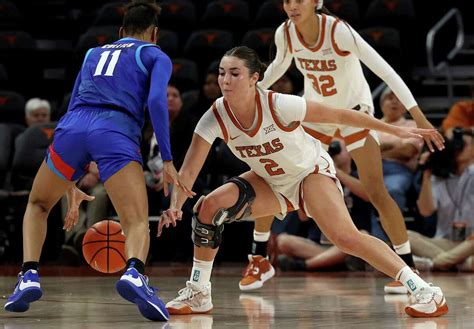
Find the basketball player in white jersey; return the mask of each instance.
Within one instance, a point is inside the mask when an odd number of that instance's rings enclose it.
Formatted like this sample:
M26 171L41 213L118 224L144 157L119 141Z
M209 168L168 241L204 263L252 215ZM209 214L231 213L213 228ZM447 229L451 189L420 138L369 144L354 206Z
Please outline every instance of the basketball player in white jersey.
M276 57L264 73L264 79L258 85L266 90L285 73L293 61L304 77L304 98L338 108L352 109L373 116L374 107L369 86L364 77L360 62L361 61L387 83L408 110L419 128L433 128L421 111L407 86L400 77L372 47L354 30L345 22L324 13L323 0L283 0L283 7L289 19L278 27L275 34ZM388 235L396 252L410 267L415 268L413 261L405 223L401 211L386 189L383 178L381 155L377 134L372 130L339 125L304 122L303 126L307 133L320 140L326 150L336 132L340 133L357 166L359 177L372 203L378 211L383 228ZM259 267L254 260L260 260L259 265L269 268L268 261L254 254L239 287L243 290L259 288L266 279L264 270L259 271L259 276L252 275L249 269ZM254 232L254 244L261 252L265 252L273 217L257 220ZM439 149L443 148L443 139L440 134L424 137L430 150L434 151L433 143ZM408 293L400 282L393 281L384 286L387 293Z
M238 177L232 178L225 184L199 200L196 204L192 221L194 249L194 261L190 279L179 292L179 296L166 305L170 314L204 313L213 310L210 277L214 259L221 241L224 223L251 216L255 218L276 214L284 215L291 210L300 208L313 218L326 236L344 252L362 258L382 272L401 281L414 295L414 303L406 308L406 312L413 316L438 316L447 313L447 305L440 288L431 287L415 273L383 242L371 236L360 233L353 224L343 199L341 185L336 177L332 160L321 147L319 141L306 133L301 126L301 121L342 124L383 131L404 138L423 135L428 138L437 132L433 129L403 128L389 125L357 111L340 110L295 96L264 91L256 85L264 66L254 51L246 47L237 47L228 51L220 62L218 83L223 94L203 116L197 126L180 172L184 185L191 186L199 173L215 139L220 138L224 140L235 155L250 166L251 170ZM176 188L172 196L171 208L164 212L158 228L158 236L164 226L175 225L182 215L181 208L187 197Z

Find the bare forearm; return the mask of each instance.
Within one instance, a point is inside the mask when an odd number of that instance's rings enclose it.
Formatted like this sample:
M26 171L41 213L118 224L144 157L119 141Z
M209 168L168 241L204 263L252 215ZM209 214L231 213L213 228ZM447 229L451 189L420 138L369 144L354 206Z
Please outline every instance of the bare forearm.
M400 161L407 161L411 159L416 153L417 151L415 147L413 145L409 144L403 144L399 145L395 145L391 148L386 149L382 151L382 154L383 158L399 160Z
M347 110L335 109L336 113L336 120L339 121L334 123L356 127L370 129L388 133L393 135L395 130L394 127L381 121L376 119L369 115L365 113L360 112L351 110Z
M359 179L356 178L346 173L339 169L337 169L337 176L341 183L345 186L354 194L365 201L369 202L369 199L363 186Z
M432 215L436 209L433 203L432 187L431 182L431 176L426 170L423 174L422 186L421 191L419 197L417 201L418 208L421 215L426 217Z
M171 200L170 207L176 209L181 209L188 197L186 195L181 189L175 188L173 191ZM191 189L199 173L200 172L184 171L180 170L180 176L182 181L185 185Z

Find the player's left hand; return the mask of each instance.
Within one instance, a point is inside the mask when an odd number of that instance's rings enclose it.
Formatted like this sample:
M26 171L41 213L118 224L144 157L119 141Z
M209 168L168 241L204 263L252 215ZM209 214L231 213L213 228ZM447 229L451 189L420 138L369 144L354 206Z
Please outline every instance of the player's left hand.
M404 127L400 127L396 126L394 133L397 136L404 139L409 138L416 138L425 139L425 141L430 140L436 140L438 135L440 136L439 132L435 129L433 128L429 128L425 129L425 128ZM439 149L441 150L445 147L442 143ZM433 152L434 152L434 148L433 150L429 149ZM432 148L431 144L428 145Z
M197 194L187 187L185 185L182 181L172 161L164 161L163 174L163 185L164 195L168 197L169 191L169 184L173 184L179 188L185 193L187 197L191 198Z
M162 215L160 216L159 225L158 223L157 237L160 237L162 233L164 227L168 228L170 224L174 227L176 227L176 221L181 220L183 212L181 210L177 209L167 209L169 210L164 211Z
M423 118L417 118L415 121L418 128L425 129L430 129L435 130L435 133L431 134L424 134L423 137L430 151L433 152L435 151L433 144L436 146L437 150L441 151L442 150L444 149L444 143L445 141L443 137L432 125L425 117L421 117Z
M77 224L79 216L79 207L82 201L93 201L96 197L88 195L79 189L75 186L67 190L67 195L68 209L63 228L64 230L69 231Z

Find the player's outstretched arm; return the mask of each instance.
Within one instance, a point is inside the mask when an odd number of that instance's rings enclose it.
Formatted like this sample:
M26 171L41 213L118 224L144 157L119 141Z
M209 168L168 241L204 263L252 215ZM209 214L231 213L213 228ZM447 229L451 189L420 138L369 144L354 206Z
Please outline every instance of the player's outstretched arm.
M307 101L307 109L304 121L308 122L325 123L331 123L376 130L397 136L401 138L431 138L440 132L433 128L428 129L405 127L400 127L388 124L374 118L368 114L353 110L339 109L334 108L318 103L310 101Z
M179 172L181 184L189 188L191 188L203 166L211 147L211 145L196 133L194 133L191 144L187 152L182 166ZM176 221L181 219L182 213L181 209L188 196L182 189L174 189L172 193L170 208L163 213L160 219L157 236L161 235L163 227L169 227L169 225L176 226Z

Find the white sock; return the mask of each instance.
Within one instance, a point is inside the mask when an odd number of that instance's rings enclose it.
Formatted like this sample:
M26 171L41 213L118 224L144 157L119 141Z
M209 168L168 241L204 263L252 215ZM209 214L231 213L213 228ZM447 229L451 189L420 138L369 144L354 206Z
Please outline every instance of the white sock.
M210 278L213 266L213 261L205 261L194 258L192 271L191 272L190 281L198 285L203 287L207 285L210 281Z
M405 266L398 272L395 278L398 281L402 282L402 283L407 289L411 294L415 294L419 292L421 288L428 288L429 284L422 279L415 273L413 272L409 266Z
M270 231L266 232L259 232L255 230L253 232L253 237L254 241L259 242L265 242L269 240L270 236Z
M393 247L395 251L398 255L403 255L411 253L411 246L409 240L406 241L406 242L400 245L393 245Z

